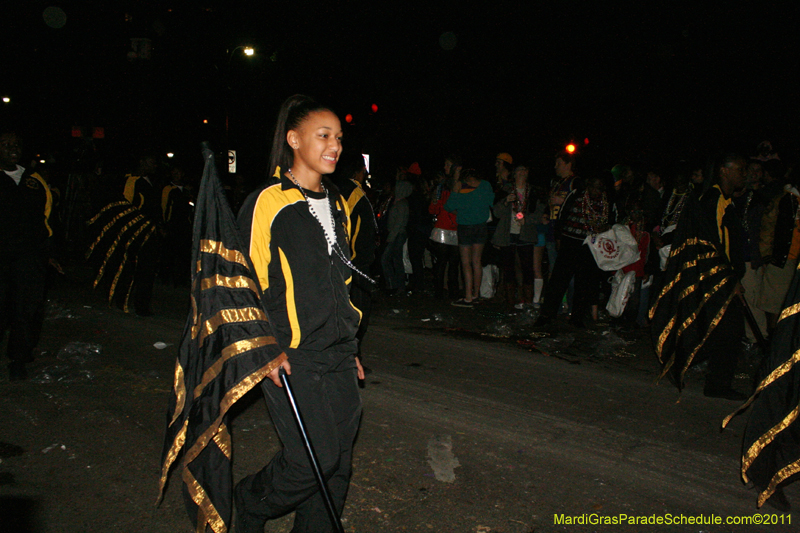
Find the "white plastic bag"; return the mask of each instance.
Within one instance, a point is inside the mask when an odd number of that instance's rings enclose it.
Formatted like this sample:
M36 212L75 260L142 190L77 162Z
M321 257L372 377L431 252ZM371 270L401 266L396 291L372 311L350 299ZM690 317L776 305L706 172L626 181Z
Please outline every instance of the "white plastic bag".
M659 259L660 265L660 269L665 272L666 269L666 264L668 259L671 252L671 244L667 244L658 250ZM672 232L677 228L676 224L672 224L663 230L661 234L663 236L668 234Z
M482 278L480 290L480 298L492 299L495 296L500 275L500 271L497 265L490 264L483 267L482 272Z
M640 254L636 240L627 226L616 223L611 229L605 232L588 236L584 241L590 248L599 268L606 271L615 271L634 263L639 260Z
M606 306L607 310L611 316L617 318L622 315L629 299L634 290L635 276L635 271L624 273L620 268L611 279L612 290Z
M403 256L404 272L408 275L413 274L413 267L411 263L409 254L408 249L408 241L407 239L403 246Z
M671 244L667 244L658 250L660 265L660 269L665 272L667 261L671 252Z

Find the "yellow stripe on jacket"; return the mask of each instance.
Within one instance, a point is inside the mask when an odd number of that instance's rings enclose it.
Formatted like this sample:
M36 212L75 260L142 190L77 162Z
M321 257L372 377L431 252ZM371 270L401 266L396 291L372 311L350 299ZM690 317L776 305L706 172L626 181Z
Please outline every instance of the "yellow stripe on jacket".
M45 206L44 210L45 226L48 232L48 237L52 237L53 232L49 224L49 219L52 211L53 199L52 193L47 183L42 176L34 172L30 176L40 182L45 192Z
M723 219L727 208L732 202L732 198L728 198L726 199L718 184L713 187L716 188L721 192L717 203L716 219L720 241L729 260L730 260L730 244L729 231L723 224Z

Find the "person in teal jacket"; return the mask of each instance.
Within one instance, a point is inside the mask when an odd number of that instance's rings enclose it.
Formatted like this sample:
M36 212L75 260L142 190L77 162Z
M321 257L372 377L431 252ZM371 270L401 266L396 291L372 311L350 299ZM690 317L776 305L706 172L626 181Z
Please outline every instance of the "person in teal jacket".
M473 307L473 301L479 297L482 278L481 256L488 237L487 223L491 216L491 209L494 202L494 192L489 182L482 180L474 170L468 169L461 172L459 179L455 182L452 193L445 204L445 210L456 213L457 228L459 248L464 278L465 292L465 297L452 303L460 307Z

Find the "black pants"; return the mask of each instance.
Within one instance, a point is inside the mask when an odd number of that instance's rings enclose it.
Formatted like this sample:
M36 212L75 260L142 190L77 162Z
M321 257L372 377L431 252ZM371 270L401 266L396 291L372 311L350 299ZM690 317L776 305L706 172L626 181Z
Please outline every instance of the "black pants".
M744 310L738 297L734 297L714 330L706 341L693 362L698 363L708 359L709 367L709 372L706 377L705 388L712 390L723 390L731 387L742 350L741 340L744 330Z
M187 231L182 231L172 228L167 235L160 250L161 255L160 262L160 276L165 282L170 283L175 287L189 286L191 275L191 247L192 241L191 228Z
M522 244L512 243L511 245L499 248L502 259L502 264L503 282L510 285L516 286L516 257L519 256L523 285L532 285L534 273L533 270L533 256L534 248L533 244ZM512 236L512 240L518 240L518 235Z
M440 298L444 297L444 288L445 270L447 270L447 282L449 297L454 299L459 297L459 290L458 274L460 265L460 260L459 247L456 245L449 245L437 242L431 241L431 247L433 251L435 259L434 272L434 281L435 297Z
M144 245L137 255L133 289L133 302L136 313L140 313L144 314L152 312L151 303L158 265L160 250L159 236L156 231Z
M425 233L410 228L408 235L408 247L409 259L413 271L409 278L409 282L408 289L414 291L420 291L424 289L424 255L425 249L429 241L430 230Z
M599 288L603 273L598 267L588 246L582 244L579 240L565 237L561 241L552 275L545 291L545 300L542 306L541 315L548 318L556 317L563 297L569 286L571 279L575 278L572 316L580 320L593 304L597 303L599 296Z
M358 355L363 364L363 357L361 351L361 346L368 327L372 308L372 292L369 281L365 280L356 281L355 277L360 277L360 275L354 272L350 292L350 299L352 303L362 314L356 337L358 341Z
M25 363L33 361L33 351L38 341L42 324L46 282L46 262L44 253L36 252L9 253L3 252L5 257L0 258L0 340L6 329L10 330L7 354L11 361Z
M268 521L296 510L293 533L325 533L335 531L328 516L284 390L278 387L268 378L261 383L272 420L283 447L265 468L241 481L240 489L247 512ZM316 367L293 363L290 380L299 407L328 485L338 514L342 513L351 473L352 451L361 416L361 401L357 386L356 372L351 357L343 368L320 373Z

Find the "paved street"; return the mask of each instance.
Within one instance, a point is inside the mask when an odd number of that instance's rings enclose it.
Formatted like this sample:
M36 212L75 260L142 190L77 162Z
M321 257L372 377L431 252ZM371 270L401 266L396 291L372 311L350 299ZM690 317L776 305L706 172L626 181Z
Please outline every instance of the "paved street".
M344 515L347 532L408 531L524 533L566 531L792 531L787 521L800 516L776 515L778 526L692 525L568 525L553 518L593 514L597 517L689 515L749 516L755 513L755 495L738 478L740 444L747 413L737 419L722 433L719 423L738 404L703 397L700 374L690 374L688 387L681 395L667 383L655 384L657 364L646 340L612 336L603 325L590 332L564 330L557 338L530 338L530 316L503 317L491 302L482 309L458 309L418 295L380 301L363 351L371 371L363 388L364 416L356 448L352 485ZM79 280L58 285L52 292L40 350L45 351L31 367L32 380L21 384L0 380L0 408L6 428L0 440L0 511L5 525L12 517L29 523L2 531L134 531L165 532L190 531L180 495L180 478L174 472L165 499L155 507L167 399L187 301L185 291L157 287L155 317L140 319L109 308ZM261 467L279 445L258 392L245 398L233 423L236 479ZM265 530L288 533L292 517L286 517ZM800 491L793 485L786 490L790 501L800 501ZM736 384L745 391L746 379Z

